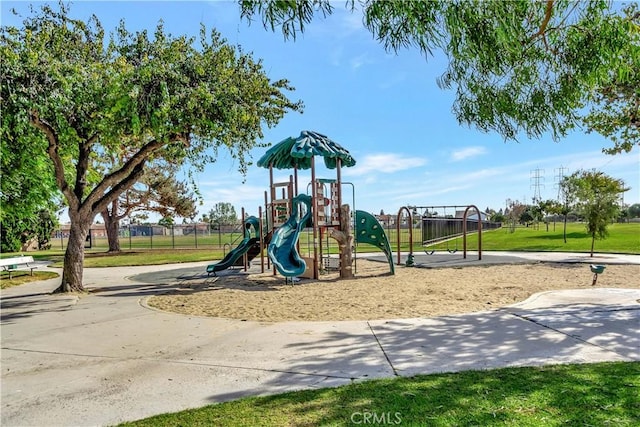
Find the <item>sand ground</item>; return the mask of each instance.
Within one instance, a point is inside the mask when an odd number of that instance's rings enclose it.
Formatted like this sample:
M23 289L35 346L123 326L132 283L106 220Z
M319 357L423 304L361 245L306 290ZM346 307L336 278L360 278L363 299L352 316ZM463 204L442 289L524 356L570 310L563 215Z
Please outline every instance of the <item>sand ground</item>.
M292 285L286 284L283 277L270 274L234 274L205 283L198 281L186 282L178 289L170 293L152 297L147 302L150 307L183 314L269 322L290 321L316 321L361 320L425 317L495 309L521 301L536 293L549 290L591 288L593 275L586 264L541 263L521 265L499 265L433 269L396 267L396 275L388 275L388 264L367 260L358 260L357 278L339 281L337 273L326 274L317 281L304 279ZM598 278L596 287L617 288L640 288L640 265L610 265Z

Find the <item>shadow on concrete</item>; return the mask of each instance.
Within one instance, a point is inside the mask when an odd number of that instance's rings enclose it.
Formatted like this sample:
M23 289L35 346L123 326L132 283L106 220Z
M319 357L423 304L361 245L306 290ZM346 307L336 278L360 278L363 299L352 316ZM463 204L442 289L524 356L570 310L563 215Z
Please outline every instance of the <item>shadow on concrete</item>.
M421 319L378 321L368 321L370 330L359 333L329 332L311 342L288 343L282 350L281 355L297 355L281 361L288 367L272 380L253 389L210 395L209 400L214 403L244 396L265 394L283 390L282 384L289 384L285 390L331 386L386 376L410 377L414 375L507 367L609 361L640 360L638 352L638 322L640 311L636 308L621 309L617 307L598 307L596 311L584 309L567 314L563 308L552 310L532 310L515 314L499 311ZM383 397L368 408L384 412L388 402L393 401L393 392L385 388ZM455 395L464 400L469 394L478 395L471 383L463 383L469 390L456 390ZM451 376L438 392L445 394L457 379ZM505 399L518 395L522 390L512 390L503 395ZM572 316L573 320L565 328L563 316ZM530 392L534 393L539 384L529 383ZM273 397L268 399L287 399L287 397ZM299 378L300 373L308 376Z
M77 296L72 295L54 294L47 292L10 296L3 296L0 300L0 324L12 323L17 320L23 318L51 312L63 312L68 310L77 303Z

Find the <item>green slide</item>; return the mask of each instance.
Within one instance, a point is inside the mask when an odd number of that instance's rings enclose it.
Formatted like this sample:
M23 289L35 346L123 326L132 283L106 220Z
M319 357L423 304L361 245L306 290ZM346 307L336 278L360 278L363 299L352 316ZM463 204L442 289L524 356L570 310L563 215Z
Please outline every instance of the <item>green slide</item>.
M244 223L244 239L220 261L218 263L207 266L207 273L209 274L224 270L234 265L235 262L252 248L255 244L259 242L259 238L257 237L259 228L259 219L253 216L249 216ZM251 228L253 227L256 236L251 237Z
M268 247L268 254L271 260L280 274L286 277L292 277L302 275L306 268L306 264L297 251L296 246L299 236L300 231L305 227L311 216L311 197L305 194L301 194L293 199L292 213L287 222L275 231ZM306 211L303 217L299 219L299 211L298 207L301 202L306 204Z
M355 238L358 243L367 243L376 246L386 254L389 264L391 273L395 274L394 266L392 257L392 253L389 242L383 228L375 217L367 212L359 210L356 210L356 233Z

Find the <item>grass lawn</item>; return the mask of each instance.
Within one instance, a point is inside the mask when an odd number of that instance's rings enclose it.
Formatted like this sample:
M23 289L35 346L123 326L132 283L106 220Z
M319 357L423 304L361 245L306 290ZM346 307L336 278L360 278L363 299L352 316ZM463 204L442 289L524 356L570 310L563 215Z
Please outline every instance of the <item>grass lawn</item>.
M125 250L119 253L112 254L105 252L89 251L85 252L84 267L103 267L124 266L157 265L175 263L205 261L210 261L215 262L223 257L223 250L199 249L154 249L152 250ZM52 262L51 267L63 267L64 252L60 251L43 251L33 254L34 258L50 260Z
M504 228L483 233L483 250L508 251L556 251L579 252L590 252L591 244L591 236L587 234L584 224L573 223L567 225L567 244L564 243L563 232L563 227L562 223L557 223L555 231L553 231L553 224L549 224L549 232L543 223L537 231L531 227L516 228L514 232L510 232L508 228ZM640 254L640 223L616 223L608 226L609 236L605 239L595 241L594 252L617 253ZM477 234L468 237L468 249L473 250L477 248Z
M134 422L120 424L124 426L291 426L379 424L394 425L463 426L505 425L512 426L640 426L640 362L620 362L579 365L560 365L537 368L509 368L367 381L336 388L292 392L270 396L249 398L171 414L165 414Z
M486 231L482 232L482 251L549 251L590 253L591 244L591 236L587 234L583 223L568 223L567 228L567 243L564 243L563 223L556 223L555 228L551 222L548 232L545 225L540 223L539 228L529 227L518 227L513 232L507 227L495 230ZM595 241L594 252L606 253L640 254L640 223L617 223L608 225L609 236L605 239ZM462 237L444 242L437 243L426 248L421 245L421 229L415 229L413 233L413 252L419 252L425 249L440 251L457 248L460 252L463 248ZM478 246L477 233L470 233L467 237L467 250L477 250ZM401 239L401 246L403 253L409 250L407 230L402 230ZM395 229L388 233L392 248L397 247L397 238Z
M5 289L13 286L17 286L26 283L35 281L51 279L59 276L56 272L43 271L34 271L32 276L28 271L13 272L11 280L9 277L9 273L3 271L0 275L0 289Z

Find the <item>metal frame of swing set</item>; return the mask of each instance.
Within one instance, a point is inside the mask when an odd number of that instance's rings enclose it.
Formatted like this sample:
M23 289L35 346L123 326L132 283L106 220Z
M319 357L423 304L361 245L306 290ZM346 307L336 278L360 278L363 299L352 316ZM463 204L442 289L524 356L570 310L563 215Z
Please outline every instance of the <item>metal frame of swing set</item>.
M456 253L458 249L457 243L457 239L461 234L463 238L463 258L467 259L467 236L468 232L467 227L469 212L471 209L475 210L478 218L477 222L478 226L473 232L477 231L478 235L478 260L482 260L482 218L480 210L474 205L461 206L457 205L445 205L441 206L404 206L399 209L396 222L397 233L398 265L401 265L401 257L400 226L402 222L402 215L404 210L408 217L408 224L410 228L409 237L409 259L413 259L413 216L418 214L418 210L421 210L420 219L421 234L423 238L423 245L433 244L446 241L447 245L446 250L450 253ZM424 218L429 218L438 220L455 221L454 224L460 223L461 228L461 232L439 237L425 241L424 238ZM464 209L463 218L446 217L446 209L454 209L454 215L459 207ZM444 216L437 215L432 217L427 215L435 213L435 209L444 209ZM455 249L449 250L449 240L456 238ZM435 254L435 249L430 251L424 250L427 255Z
M425 248L439 243L446 242L446 251L452 254L458 252L458 237L463 236L463 219L452 216L448 216L446 210L448 206L443 206L439 207L429 207L433 209L440 208L445 209L441 217L438 212L429 212L429 208L421 216L422 244ZM427 255L433 255L437 249L433 248L431 250L423 249ZM455 248L450 249L449 245L450 241L455 239ZM425 226L428 224L429 229L425 234ZM454 206L454 212L457 213L456 206ZM449 227L453 223L453 230ZM425 239L425 235L432 238Z

